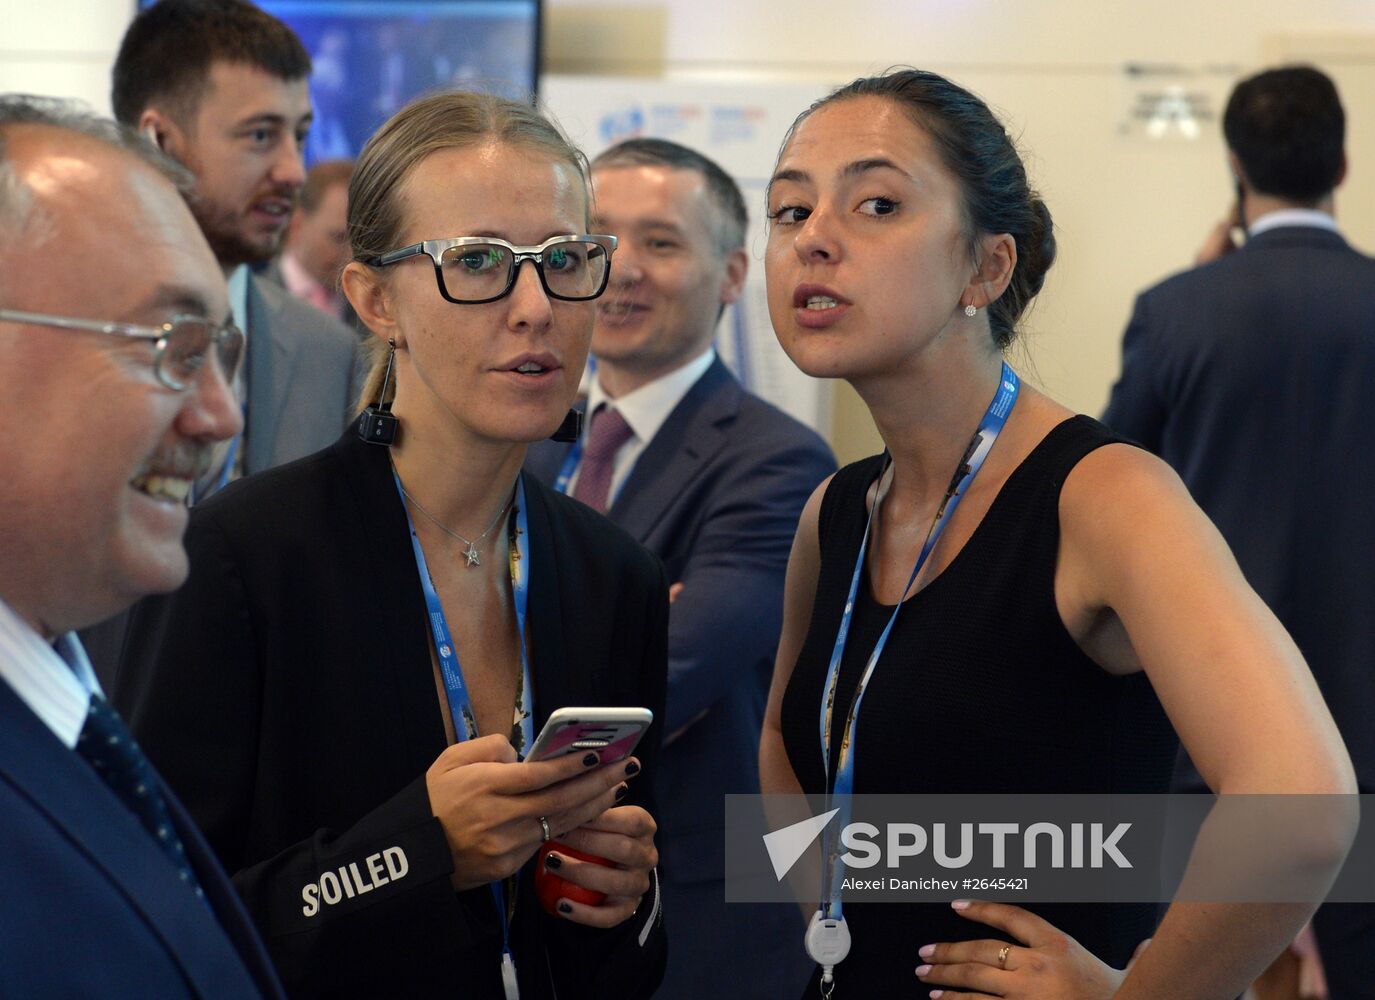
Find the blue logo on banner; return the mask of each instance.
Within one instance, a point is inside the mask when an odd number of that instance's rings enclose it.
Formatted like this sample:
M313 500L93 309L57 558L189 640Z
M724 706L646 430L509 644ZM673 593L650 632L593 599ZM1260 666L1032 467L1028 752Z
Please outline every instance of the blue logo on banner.
M712 108L711 116L711 143L716 144L731 142L747 143L754 141L759 129L765 122L767 116L762 108L751 106L720 106Z
M663 137L679 136L697 125L703 119L704 111L700 105L692 104L668 105L654 105L651 110L651 130L653 135Z
M640 136L644 132L645 116L641 106L633 105L602 116L599 126L599 131L602 141L609 145L625 139Z

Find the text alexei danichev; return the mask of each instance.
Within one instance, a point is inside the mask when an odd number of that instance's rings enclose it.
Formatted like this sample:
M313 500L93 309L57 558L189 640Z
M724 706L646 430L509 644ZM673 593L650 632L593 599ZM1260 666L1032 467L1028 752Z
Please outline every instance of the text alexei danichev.
M842 881L842 890L901 890L954 891L959 888L959 880L953 880L930 878L904 879L895 878L863 879L848 877Z

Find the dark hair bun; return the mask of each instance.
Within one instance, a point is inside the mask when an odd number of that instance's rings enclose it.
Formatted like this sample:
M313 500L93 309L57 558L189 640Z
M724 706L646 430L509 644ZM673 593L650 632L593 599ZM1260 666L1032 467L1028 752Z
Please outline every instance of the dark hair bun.
M998 301L990 306L990 320L997 345L1002 349L1014 338L1016 322L1043 286L1046 275L1056 258L1057 248L1050 211L1042 199L1029 191L1029 201L1026 212L1028 224L1024 234L1014 235L1017 247L1018 260L1008 287Z

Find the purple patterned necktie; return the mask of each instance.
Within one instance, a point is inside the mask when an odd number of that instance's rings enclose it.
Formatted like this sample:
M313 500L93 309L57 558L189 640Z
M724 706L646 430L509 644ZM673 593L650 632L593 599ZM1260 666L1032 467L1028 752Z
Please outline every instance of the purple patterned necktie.
M607 404L602 404L593 414L583 453L573 497L601 512L607 509L615 456L620 449L633 435L633 431L619 412Z

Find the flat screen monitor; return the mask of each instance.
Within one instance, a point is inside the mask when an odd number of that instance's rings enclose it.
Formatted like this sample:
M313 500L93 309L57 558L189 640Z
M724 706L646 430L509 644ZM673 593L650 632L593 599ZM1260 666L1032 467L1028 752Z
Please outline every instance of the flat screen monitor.
M524 101L534 100L539 72L541 0L255 0L256 4L294 28L314 61L310 89L316 117L306 149L306 161L354 157L377 127L411 98L432 90L450 88L481 90ZM152 6L153 0L141 0L140 7Z

